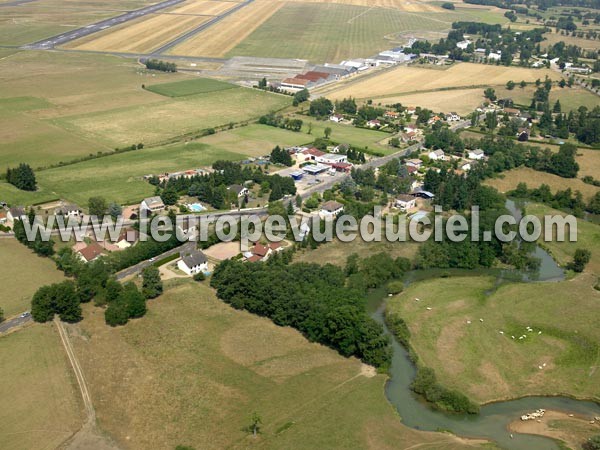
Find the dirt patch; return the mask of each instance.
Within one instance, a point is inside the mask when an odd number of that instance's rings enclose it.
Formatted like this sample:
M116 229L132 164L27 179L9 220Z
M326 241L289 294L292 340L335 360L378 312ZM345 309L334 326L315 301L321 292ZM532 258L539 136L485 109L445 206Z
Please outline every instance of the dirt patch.
M361 375L362 375L368 378L371 378L377 375L377 372L375 367L365 364L361 364L361 368L360 371Z
M213 258L220 261L232 258L238 255L241 251L239 242L225 242L214 245L207 249L203 251L209 258Z

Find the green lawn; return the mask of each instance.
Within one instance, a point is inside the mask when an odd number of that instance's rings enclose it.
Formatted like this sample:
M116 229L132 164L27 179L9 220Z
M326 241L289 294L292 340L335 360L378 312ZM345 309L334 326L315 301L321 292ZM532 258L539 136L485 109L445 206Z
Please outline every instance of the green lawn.
M391 138L391 134L380 131L372 130L361 128L357 128L349 124L340 124L329 121L321 121L305 116L298 116L296 117L304 121L303 132L308 134L309 126L312 126L311 135L306 135L312 140L318 137L324 137L324 129L328 127L332 129L331 139L340 143L347 143L359 147L366 148L386 154L392 153L398 150L385 144Z
M600 292L594 290L595 277L584 275L571 280L557 283L513 283L502 285L494 292L494 279L481 276L441 278L415 283L390 301L389 308L406 320L412 333L411 342L424 365L434 368L442 385L460 390L478 402L529 395L548 395L563 394L600 399L597 387L600 382L600 371L593 369L598 365L600 333L597 322L600 311ZM529 326L535 331L530 332L525 329ZM519 340L526 333L526 338Z
M236 86L232 84L212 79L202 78L198 78L170 83L166 83L148 86L145 88L148 90L167 97L179 97L225 90L235 88Z
M497 16L486 11L488 17L482 17L482 12L465 12L415 13L388 9L324 3L289 3L284 6L242 42L230 51L227 56L252 56L308 59L312 62L339 62L344 59L371 56L379 51L391 48L403 40L395 41L393 36L403 32L434 31L450 30L452 21L461 20L491 20L497 23Z
M239 160L245 158L242 154L223 151L200 143L187 143L161 147L148 148L110 156L63 167L41 171L37 174L39 185L45 190L59 194L58 196L84 205L91 196L104 196L107 200L125 204L133 204L154 193L154 187L142 179L144 175L190 169L211 165L217 159Z

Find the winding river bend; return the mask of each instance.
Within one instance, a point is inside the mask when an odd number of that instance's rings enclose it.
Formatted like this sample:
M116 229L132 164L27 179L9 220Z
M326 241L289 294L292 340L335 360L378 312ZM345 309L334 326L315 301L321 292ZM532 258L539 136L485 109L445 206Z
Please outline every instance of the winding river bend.
M398 411L404 424L416 429L430 431L446 430L463 437L482 438L493 441L503 448L514 450L559 450L557 443L551 439L539 436L520 434L514 434L512 438L507 426L522 415L540 408L578 414L589 417L600 416L600 405L590 401L581 401L563 397L545 397L535 396L489 404L481 407L480 414L476 415L458 414L449 414L435 410L416 396L410 389L410 385L416 374L416 370L405 349L389 331L384 322L384 314L387 298L381 289L371 296L368 308L374 319L383 325L386 332L391 336L393 356L390 371L390 378L385 387L385 395ZM547 252L538 247L534 255L541 259L539 274L533 279L521 273L520 280L527 282L556 282L564 279L564 272ZM489 271L498 277L498 281L515 278L516 272ZM426 278L435 274L419 272L409 273L405 282L409 283L417 278ZM506 204L513 214L517 213L514 204ZM462 271L457 271L455 275L460 275Z

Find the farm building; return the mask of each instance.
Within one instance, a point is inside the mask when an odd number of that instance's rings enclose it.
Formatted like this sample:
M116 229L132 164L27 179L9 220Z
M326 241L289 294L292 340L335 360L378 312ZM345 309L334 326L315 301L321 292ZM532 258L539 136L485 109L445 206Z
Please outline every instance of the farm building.
M468 153L468 158L474 160L480 160L484 158L485 156L485 154L483 150L481 149L475 149L473 150L469 150Z

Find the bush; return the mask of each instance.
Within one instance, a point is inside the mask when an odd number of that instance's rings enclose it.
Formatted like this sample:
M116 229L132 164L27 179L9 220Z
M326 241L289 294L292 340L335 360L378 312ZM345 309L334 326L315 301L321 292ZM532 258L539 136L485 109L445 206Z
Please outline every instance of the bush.
M393 281L389 282L386 288L388 294L393 294L395 295L400 293L403 291L404 285L402 281L401 281L395 280L397 281Z
M205 280L206 278L205 274L203 272L199 272L193 276L194 281L201 282Z

